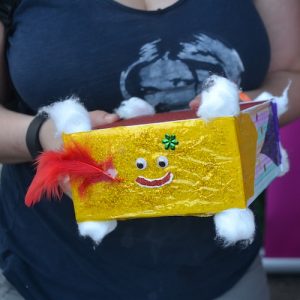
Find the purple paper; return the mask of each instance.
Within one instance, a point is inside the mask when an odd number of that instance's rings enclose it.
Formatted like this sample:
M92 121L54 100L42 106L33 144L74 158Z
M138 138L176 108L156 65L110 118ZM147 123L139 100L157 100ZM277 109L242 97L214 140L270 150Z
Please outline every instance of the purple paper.
M277 113L277 107L275 103L272 103L269 117L268 122L266 134L263 146L261 150L261 153L266 155L267 156L278 166L280 165L281 161L281 157L279 147L279 129ZM276 146L278 147L274 147L274 144L278 145Z

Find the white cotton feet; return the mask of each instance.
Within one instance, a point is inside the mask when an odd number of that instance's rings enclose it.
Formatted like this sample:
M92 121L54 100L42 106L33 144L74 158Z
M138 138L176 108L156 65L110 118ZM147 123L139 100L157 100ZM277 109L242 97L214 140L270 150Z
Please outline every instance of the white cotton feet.
M221 212L215 215L214 219L216 231L216 238L222 242L224 247L232 246L236 244L237 242L242 241L245 246L252 243L254 238L255 230L255 221L253 213L249 208L245 209L229 209Z
M240 114L239 99L239 91L238 86L226 78L215 75L211 75L204 83L204 88L201 94L201 104L197 112L197 116L207 120L218 117L227 116L234 116Z
M78 227L80 235L84 237L90 237L97 245L100 244L104 237L114 230L117 226L117 221L115 220L111 220L113 221L100 221L98 222L94 221L90 221L82 222L78 223Z
M49 116L54 122L57 130L56 135L60 137L63 132L68 133L87 131L91 130L91 124L88 112L80 102L80 98L73 96L61 101L56 102L48 106L42 108L39 112L46 112Z
M120 118L125 119L133 118L135 117L149 115L154 115L155 113L155 109L150 104L145 101L141 99L136 97L133 97L128 100L122 101L120 106L116 109L115 108L115 112Z

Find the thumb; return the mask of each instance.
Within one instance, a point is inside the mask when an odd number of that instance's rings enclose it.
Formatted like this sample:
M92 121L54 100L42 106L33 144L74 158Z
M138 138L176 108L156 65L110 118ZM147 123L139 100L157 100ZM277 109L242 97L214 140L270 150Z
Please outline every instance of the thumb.
M190 100L189 107L193 110L197 110L199 107L201 103L201 96L199 95L197 96L191 101Z
M104 111L97 110L89 113L90 115L90 117L92 128L95 128L118 121L120 119L118 115L116 114L111 114Z

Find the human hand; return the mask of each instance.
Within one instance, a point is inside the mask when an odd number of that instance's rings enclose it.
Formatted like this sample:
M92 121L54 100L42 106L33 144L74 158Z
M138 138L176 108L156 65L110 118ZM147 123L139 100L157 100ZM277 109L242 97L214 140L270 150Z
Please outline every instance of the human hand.
M56 136L56 128L53 119L48 119L42 126L39 133L39 137L40 143L44 151L57 150L61 149L62 145L62 140L60 136ZM95 129L101 126L112 123L120 119L119 118L118 115L109 113L100 110L90 111L89 114L92 128Z
M95 129L107 124L113 123L119 120L120 118L117 114L113 114L105 112L106 111L94 110L96 111L89 112L92 128Z
M57 150L62 149L62 140L60 136L56 136L56 128L53 119L48 119L42 126L39 133L40 143L44 151ZM105 111L96 110L89 113L91 123L91 127L94 129L104 125L112 123L120 119L119 118L118 115L105 112ZM72 196L69 176L65 176L59 179L59 185L63 192L71 198Z

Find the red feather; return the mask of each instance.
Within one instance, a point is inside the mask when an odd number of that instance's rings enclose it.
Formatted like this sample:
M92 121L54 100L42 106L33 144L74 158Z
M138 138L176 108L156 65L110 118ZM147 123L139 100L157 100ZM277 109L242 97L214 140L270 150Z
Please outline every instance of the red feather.
M92 158L88 150L81 146L75 143L60 151L48 151L41 154L37 160L37 169L36 174L27 192L25 199L25 205L30 206L40 201L40 198L44 195L49 198L53 197L62 198L63 193L59 185L60 180L68 175L72 182L78 182L79 186L78 190L80 195L83 196L89 186L94 183L101 182L120 182L120 179L113 177L109 172L109 170L114 168L111 156L105 161L99 163Z

